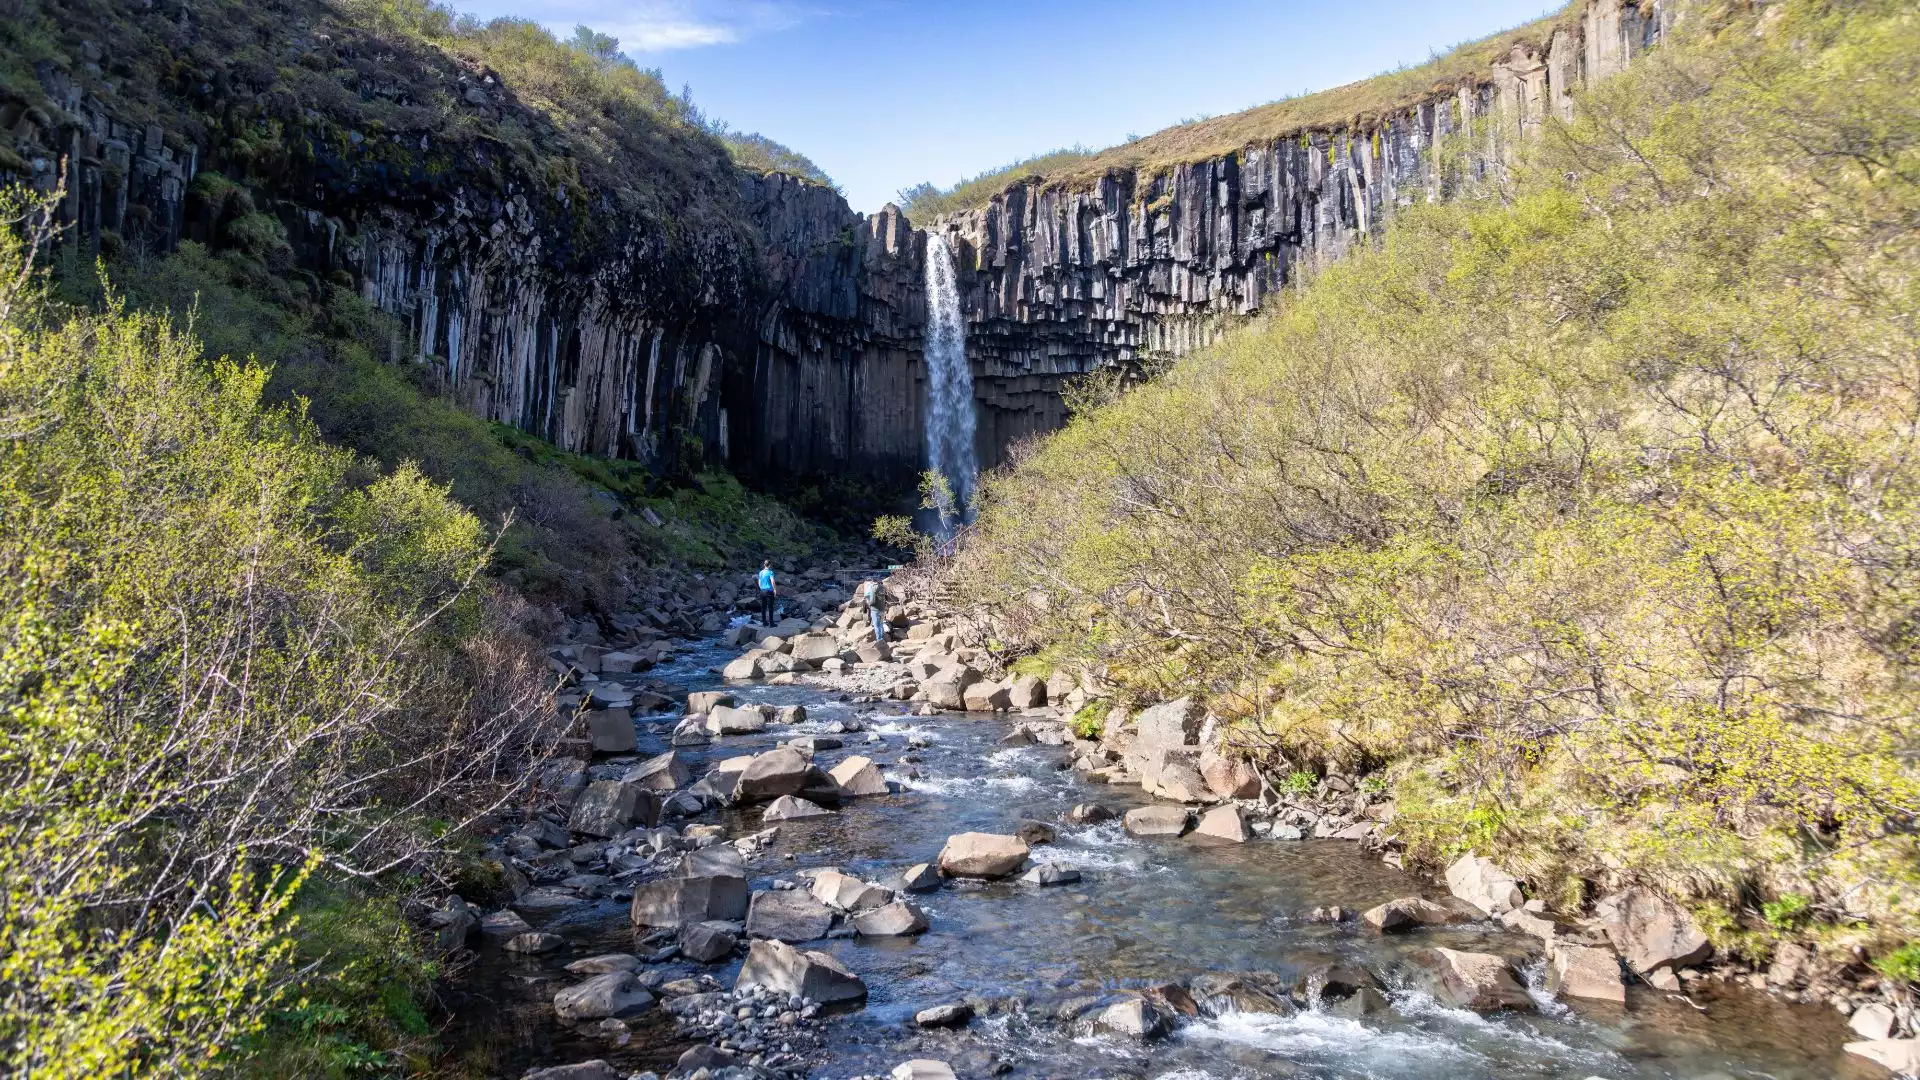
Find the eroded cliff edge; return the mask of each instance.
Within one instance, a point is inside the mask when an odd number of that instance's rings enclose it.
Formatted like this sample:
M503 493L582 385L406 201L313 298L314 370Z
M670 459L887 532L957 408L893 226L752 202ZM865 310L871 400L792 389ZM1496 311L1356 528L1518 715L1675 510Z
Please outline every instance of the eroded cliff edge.
M76 64L36 63L40 100L0 104L13 155L0 165L47 187L69 162L66 216L82 249L167 251L184 240L232 244L239 220L269 218L284 235L284 272L319 288L349 287L404 323L410 341L393 358L434 367L463 407L580 453L636 459L681 473L719 464L756 477L834 476L905 490L924 463L924 236L893 206L868 217L819 184L736 169L695 134L678 134L673 156L585 167L563 127L521 102L506 78L461 56L380 36L305 0L242 9L279 70L219 41L181 0L152 0L117 38L79 43ZM1200 160L1110 170L1086 183L1026 179L976 209L933 222L956 250L979 414L977 458L991 467L1016 440L1063 424L1062 384L1089 371L1178 355L1213 339L1312 264L1337 257L1413 200L1447 195L1431 149L1479 120L1489 132L1478 166L1498 159L1504 143L1569 110L1573 91L1618 69L1657 40L1672 11L1659 0L1590 0L1482 72L1385 115L1279 134ZM196 56L200 66L158 85L156 101L129 101L124 57L141 50ZM287 92L292 74L324 70L361 101ZM520 143L551 149L532 168ZM620 167L647 172L640 196ZM431 116L462 113L459 128Z

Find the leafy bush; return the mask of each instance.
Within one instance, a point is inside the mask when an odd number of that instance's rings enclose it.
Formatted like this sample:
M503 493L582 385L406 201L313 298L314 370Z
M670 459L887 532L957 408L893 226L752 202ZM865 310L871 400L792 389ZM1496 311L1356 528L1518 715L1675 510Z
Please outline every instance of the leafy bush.
M502 604L474 588L490 546L481 524L409 465L386 472L326 443L299 407L266 404L267 370L249 363L211 360L166 317L133 311L111 294L100 313L61 310L25 266L38 245L0 227L0 614L0 816L10 830L0 855L0 1070L15 1076L194 1075L234 1066L241 1045L289 1001L291 907L319 881L379 878L401 868L432 876L443 844L512 791L507 779L550 738L543 677L502 621ZM0 194L0 218L33 228L45 204Z
M1077 738L1092 740L1100 739L1104 735L1105 725L1111 708L1109 703L1103 700L1097 699L1089 702L1076 711L1068 723Z
M1277 789L1284 795L1296 797L1304 797L1313 794L1318 787L1319 779L1313 772L1297 770L1290 773L1277 785Z
M1014 469L983 484L979 524L953 575L964 595L1026 629L1014 648L1066 642L1142 699L1203 690L1236 743L1296 768L1324 761L1359 771L1401 761L1397 831L1430 863L1463 844L1499 843L1503 859L1557 896L1580 880L1644 879L1739 911L1743 895L1787 889L1909 928L1920 926L1920 863L1909 825L1920 809L1914 676L1920 657L1920 474L1910 450L1920 231L1920 26L1898 4L1790 0L1757 13L1731 7L1683 20L1663 47L1582 97L1574 121L1551 124L1480 188L1399 213L1382 238L1286 294L1258 323L1076 418Z
M1774 900L1763 902L1762 913L1767 924L1777 930L1791 930L1807 919L1812 899L1802 894L1788 893Z
M1909 983L1920 984L1920 942L1910 942L1875 959L1872 964L1879 972L1889 978Z

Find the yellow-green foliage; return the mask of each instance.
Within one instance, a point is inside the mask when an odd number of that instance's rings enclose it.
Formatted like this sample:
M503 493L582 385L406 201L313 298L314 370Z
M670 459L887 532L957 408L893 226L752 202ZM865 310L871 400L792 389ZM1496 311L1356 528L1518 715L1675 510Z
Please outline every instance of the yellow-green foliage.
M469 584L489 553L483 526L410 465L383 472L324 442L299 408L263 406L266 369L208 357L170 321L111 303L98 315L56 308L22 270L26 250L11 227L0 229L0 823L0 1073L49 1077L192 1076L235 1064L236 1046L290 998L289 904L307 875L372 874L399 864L426 870L447 826L494 805L502 779L538 736L537 681L528 667L484 651L487 610ZM17 224L31 207L14 193L0 196L0 218ZM514 700L496 696L520 672Z
M1920 391L1920 23L1904 3L1794 0L1753 12L1694 5L1668 45L1582 99L1577 121L1552 125L1505 176L1461 202L1404 211L1380 242L1281 298L1263 321L1074 421L1011 473L986 483L980 527L959 574L983 604L1043 591L1055 616L1033 636L1071 643L1140 697L1200 688L1246 748L1300 768L1326 759L1361 768L1401 758L1397 829L1431 859L1468 846L1499 847L1544 885L1621 875L1647 877L1702 897L1804 894L1821 918L1860 914L1920 925L1912 820L1920 808L1913 681L1920 647L1920 471L1913 459Z

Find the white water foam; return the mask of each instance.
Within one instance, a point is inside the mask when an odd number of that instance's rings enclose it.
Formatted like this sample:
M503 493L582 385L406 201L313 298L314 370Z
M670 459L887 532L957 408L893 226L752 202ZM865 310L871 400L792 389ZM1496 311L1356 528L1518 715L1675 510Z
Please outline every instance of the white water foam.
M1441 1036L1421 1033L1381 1031L1352 1020L1335 1017L1316 1011L1305 1011L1292 1016L1234 1011L1216 1019L1193 1022L1180 1030L1179 1037L1186 1040L1228 1042L1295 1059L1342 1063L1368 1069L1378 1067L1400 1075L1441 1075L1441 1063L1459 1064L1480 1060L1480 1056L1467 1047Z
M1001 777L970 777L924 776L917 779L903 779L902 783L911 790L942 795L962 793L984 789L1013 794L1029 794L1040 790L1040 784L1032 778L1023 776Z

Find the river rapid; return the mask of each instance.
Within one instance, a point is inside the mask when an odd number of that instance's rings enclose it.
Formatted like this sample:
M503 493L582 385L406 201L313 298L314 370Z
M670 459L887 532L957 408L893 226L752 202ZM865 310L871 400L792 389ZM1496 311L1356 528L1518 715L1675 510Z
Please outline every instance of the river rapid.
M1008 833L1028 819L1053 824L1059 838L1033 850L1033 859L1080 870L1079 883L1045 888L1023 883L954 881L914 898L931 920L929 932L910 938L832 938L800 947L829 952L866 982L866 1004L825 1017L810 1076L882 1076L910 1057L947 1060L961 1077L1128 1077L1188 1080L1277 1077L1499 1080L1580 1078L1846 1080L1886 1075L1842 1053L1846 1022L1831 1010L1783 1003L1757 991L1706 981L1689 984L1685 996L1632 985L1626 1008L1556 1002L1542 990L1539 942L1486 922L1383 937L1355 921L1313 921L1308 912L1335 904L1351 912L1411 894L1444 895L1344 841L1257 839L1237 846L1200 847L1184 839L1132 839L1113 821L1083 827L1064 823L1071 805L1096 801L1119 811L1148 802L1138 788L1089 783L1068 767L1066 748L1000 745L1012 722L978 714L908 715L902 702L857 704L823 685L726 685L715 672L736 652L710 640L647 676L691 690L727 688L744 702L806 706L806 721L683 751L699 776L713 763L844 724L843 747L816 755L823 768L853 753L870 756L904 789L893 795L848 801L831 817L785 822L748 868L755 891L814 867L832 867L877 882L935 857L949 835L969 831ZM563 965L600 952L646 952L618 899L602 899L529 921L566 939L566 948L540 959L506 954L490 943L458 983L456 1040L499 1075L598 1058L625 1072L669 1069L689 1043L660 1008L632 1020L625 1045L556 1021L548 1004L556 990L578 980ZM1330 959L1361 964L1386 984L1391 1010L1352 1020L1314 1006L1288 1016L1241 1012L1184 1021L1169 1038L1141 1045L1056 1018L1101 995L1213 973L1271 972L1288 981ZM1407 952L1435 945L1510 956L1526 974L1539 1011L1482 1014L1442 1006L1400 976ZM978 1018L956 1030L919 1030L912 1015L931 1005L971 1001ZM742 962L740 953L713 966L670 960L657 966L664 981L705 973L730 988ZM762 830L760 807L703 814L736 838ZM636 759L666 750L672 715L643 720Z

